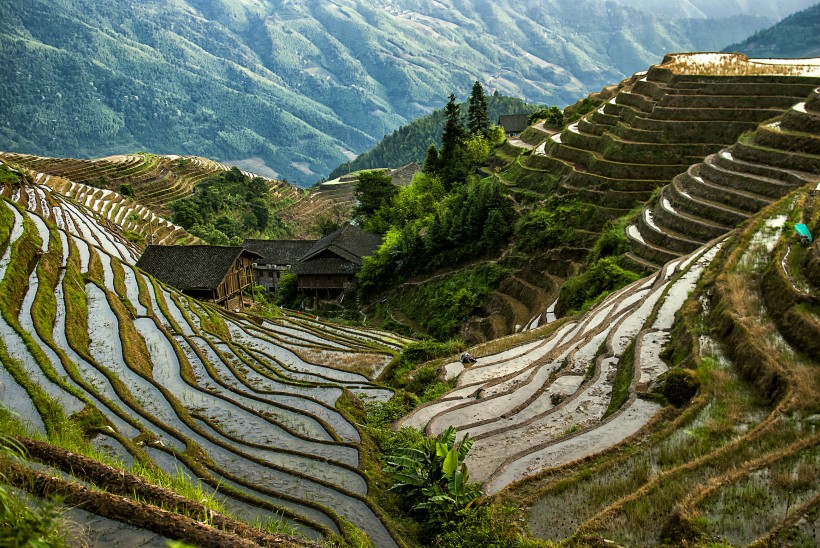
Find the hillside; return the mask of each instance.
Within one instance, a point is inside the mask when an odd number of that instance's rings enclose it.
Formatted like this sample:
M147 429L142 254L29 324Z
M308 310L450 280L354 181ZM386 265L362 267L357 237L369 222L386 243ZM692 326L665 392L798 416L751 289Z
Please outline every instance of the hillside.
M95 157L144 151L155 153L203 156L226 162L236 161L266 176L293 181L305 186L327 175L333 168L376 144L398 127L441 106L450 91L465 98L474 79L482 81L487 88L534 103L563 105L658 60L664 52L722 48L773 22L765 17L739 15L724 19L674 20L595 0L568 3L552 0L522 9L517 1L420 2L404 0L387 4L345 0L331 2L222 0L211 2L96 2L88 0L4 2L0 33L0 63L10 77L0 80L0 149L48 156Z
M745 14L761 15L776 20L782 19L813 4L815 0L724 0L720 2L716 2L709 0L615 0L617 3L651 13L662 12L668 16L678 18L723 17Z
M508 142L494 152L493 184L503 184L516 210L514 233L502 233L506 245L490 257L477 253L459 262L423 255L441 235L432 231L437 219L459 219L444 239L457 248L454 234L473 233L460 247L482 242L484 221L459 208L460 198L445 199L451 210L437 212L432 224L419 221L407 230L395 231L389 250L378 253L380 273L398 280L416 255L425 257L404 284L379 296L374 311L416 327L434 328L438 337L456 333L469 342L488 340L534 327L549 318L589 307L603 296L731 229L769 203L816 176L813 163L795 159L794 173L767 172L750 167L773 149L814 154L812 116L802 104L820 83L816 61L751 61L739 54L669 54L662 63L584 99L564 112L570 123L556 134L536 123L521 134L518 147ZM734 147L741 162L724 161L717 176L706 179L706 168L689 167L735 143L745 133L743 141ZM450 332L433 327L446 310ZM763 128L760 124L788 112L789 122L774 122ZM644 203L660 194L651 209L640 211Z
M401 425L420 427L435 435L451 424L475 439L465 463L495 504L515 508L493 523L525 521L534 537L552 541L573 540L585 545L754 545L813 545L820 512L820 491L816 479L820 438L816 432L820 382L818 345L805 346L819 335L818 243L805 247L783 228L799 221L819 230L814 182L771 205L730 236L714 240L689 255L670 261L658 272L611 294L586 314L548 323L529 333L475 347L478 363L465 367L459 362L439 362L456 387L402 419Z
M413 162L422 163L430 143L441 147L441 134L445 119L443 109L437 109L431 113L416 119L389 134L373 148L354 159L339 166L331 172L328 178L333 179L360 170L378 168L397 168ZM500 116L535 112L539 107L516 98L490 95L486 98L489 119L495 124ZM467 102L459 104L462 112L467 112Z
M52 191L49 181L2 164L0 168L0 363L0 382L4 393L0 419L4 436L17 436L29 457L21 461L0 460L4 482L27 489L36 496L61 495L68 519L82 526L63 529L69 534L89 534L91 542L104 542L106 533L135 544L176 539L199 545L250 543L295 545L306 541L283 538L282 531L312 539L331 537L350 544L360 529L379 546L397 545L399 539L385 514L369 498L374 488L360 468L366 466L360 430L335 406L356 401L356 395L382 402L392 393L370 382L408 341L383 332L326 325L309 317L295 315L271 319L241 317L184 296L132 267L139 252L85 207Z
M820 56L820 45L817 40L817 34L820 29L820 3L783 19L771 27L759 31L742 42L730 45L723 51L742 52L751 57L789 57L806 58Z

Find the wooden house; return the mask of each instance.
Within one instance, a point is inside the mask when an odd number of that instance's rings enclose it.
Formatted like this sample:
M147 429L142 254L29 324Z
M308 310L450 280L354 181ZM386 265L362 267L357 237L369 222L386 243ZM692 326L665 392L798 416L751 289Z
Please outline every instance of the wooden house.
M507 136L510 137L518 136L522 132L528 127L528 122L529 114L516 114L514 115L501 115L498 120L498 124L504 131Z
M241 291L246 288L252 288L254 281L252 264L261 257L258 253L238 246L214 246L204 245L182 246L171 246L149 245L135 265L165 283L178 289L186 294L199 299L213 302L228 309L235 309L244 307Z
M256 283L263 286L270 292L278 292L282 274L291 270L292 265L296 264L310 249L316 241L312 240L268 240L246 239L243 245L246 249L257 253L261 256L252 264Z
M353 225L346 226L316 241L291 269L298 277L298 286L300 290L311 292L318 296L335 297L354 285L356 275L361 269L363 257L370 255L381 245L382 239L380 235L368 233Z

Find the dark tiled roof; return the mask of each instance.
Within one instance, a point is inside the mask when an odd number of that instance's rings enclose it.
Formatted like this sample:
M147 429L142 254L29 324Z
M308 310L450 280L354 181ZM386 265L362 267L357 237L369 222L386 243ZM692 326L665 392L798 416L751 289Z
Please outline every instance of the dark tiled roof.
M498 124L504 129L505 133L519 133L525 130L528 126L528 114L518 114L514 115L503 115L499 117Z
M315 240L263 240L247 239L242 246L261 255L262 258L256 262L260 264L279 265L291 265L296 264L301 257L306 254L315 242Z
M295 264L291 267L291 272L303 275L318 275L345 274L354 275L359 272L362 264L353 262L340 258L331 258L319 258Z
M316 241L305 254L301 257L300 262L307 262L326 250L348 261L361 265L362 257L372 254L381 244L383 238L379 235L368 233L353 225L346 226Z
M149 245L135 265L165 283L181 290L198 289L216 289L227 274L233 264L243 253L254 259L261 257L258 253L236 246L229 247L204 245L182 246L171 246Z

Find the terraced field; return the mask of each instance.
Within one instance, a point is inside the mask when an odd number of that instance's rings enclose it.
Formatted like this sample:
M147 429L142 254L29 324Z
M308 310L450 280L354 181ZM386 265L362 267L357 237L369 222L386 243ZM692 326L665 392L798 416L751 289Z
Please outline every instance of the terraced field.
M33 468L20 474L30 478L46 465L62 470L64 492L76 494L76 481L111 490L106 480L72 461L55 448L66 425L90 420L93 444L118 469L150 469L183 478L222 504L225 510L250 522L271 520L313 540L336 535L349 541L358 527L379 547L398 544L386 520L368 498L368 480L360 471L360 432L335 407L340 398L388 399L392 393L370 382L406 342L383 332L329 326L301 316L253 322L190 299L133 268L136 250L82 206L53 193L41 184L27 184L21 173L19 182L2 186L0 210L0 379L4 406L19 418L18 434L44 439L45 449L27 441ZM166 529L151 520L133 520L135 529L198 543L202 541L184 524ZM112 503L80 505L108 519L128 522L130 513L118 513ZM118 504L145 498L127 489L117 495ZM235 521L218 519L205 520L216 527L236 531ZM161 504L156 494L147 500Z
M552 467L507 492L517 504L527 508L530 529L540 538L605 538L625 545L682 545L721 541L736 545L770 545L815 546L820 522L820 436L817 432L820 389L818 338L820 331L818 245L804 246L783 229L786 223L805 222L816 230L820 219L812 187L806 187L770 206L722 244L722 248L705 271L694 294L682 304L667 359L695 368L702 384L700 393L683 412L670 409L657 415L648 428L601 456L564 465L560 459L542 462Z
M3 152L0 159L41 173L58 177L70 182L90 186L102 186L116 191L122 183L133 187L135 201L162 217L170 214L169 204L175 200L189 195L196 184L202 181L215 172L229 170L229 166L205 158L190 156L162 156L142 153L109 157L93 160L85 160L62 158L47 158ZM286 205L299 201L305 195L303 191L285 182L266 178L272 195ZM243 172L246 176L255 177L255 173Z
M420 407L399 424L423 428L429 434L439 434L451 424L477 440L467 460L473 478L482 481L488 494L496 493L511 483L538 472L545 467L559 465L606 449L630 436L647 423L660 408L657 404L637 398L637 392L645 390L667 367L659 356L673 326L674 315L717 250L718 245L710 245L687 258L671 262L660 272L612 294L583 319L554 323L547 337L501 353L481 357L478 363L465 370L458 361L447 366L450 375L457 375L457 387L436 401ZM620 388L614 392L613 387L618 376Z
M561 228L573 236L515 274L536 289L499 290L488 305L489 315L472 322L470 340L490 339L539 325L553 312L558 287L584 264L608 222L628 216L666 185L661 195L626 232L633 249L622 260L636 271L654 272L669 260L689 253L722 234L795 187L812 180L818 174L811 160L791 164L789 158L815 150L817 129L814 93L820 81L816 60L775 62L749 59L739 54L672 54L660 64L590 97L603 104L554 135L535 125L520 135L528 148L506 146L503 153L513 159L495 176L505 184L523 211L550 198L549 209L570 203L577 213L560 219ZM757 184L744 191L750 178L757 178ZM783 152L780 159L771 157L778 148ZM744 132L751 132L740 143L734 144ZM770 121L782 115L783 123ZM791 137L802 135L794 145Z
M529 333L512 337L500 353L496 342L476 347L478 362L465 368L459 361L444 365L447 375L458 380L455 389L420 407L399 422L438 435L451 424L476 439L466 461L472 478L482 482L485 493L517 508L535 536L556 541L570 537L584 545L602 545L601 540L634 546L677 545L724 541L736 545L815 545L820 518L820 437L817 431L820 403L820 244L802 245L785 227L798 221L820 231L820 206L814 184L808 184L767 207L737 231L666 263L659 272L615 292L581 318L553 320ZM662 407L656 395L674 373L700 381L700 392L686 408Z
M632 262L648 269L654 269L667 260L691 251L709 240L727 232L773 202L800 186L820 183L820 90L814 90L806 101L798 102L783 115L762 125L733 145L707 157L676 177L644 211L636 223L626 229L633 251L627 256Z

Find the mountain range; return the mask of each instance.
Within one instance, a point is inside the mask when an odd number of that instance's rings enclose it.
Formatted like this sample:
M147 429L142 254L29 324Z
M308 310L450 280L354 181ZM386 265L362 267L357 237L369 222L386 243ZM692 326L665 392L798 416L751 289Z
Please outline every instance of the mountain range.
M48 155L88 157L143 150L158 153L197 154L250 167L262 173L307 185L375 144L402 124L442 106L451 91L465 98L474 79L481 80L487 89L538 103L562 105L659 60L667 51L719 49L773 23L785 8L783 2L757 2L763 16L739 9L715 15L692 12L693 18L672 18L643 2L628 6L596 0L569 2L554 0L532 4L503 0L491 3L475 0L396 0L391 2L283 0L147 0L142 2L75 0L0 0L0 58L5 76L0 83L0 149Z

